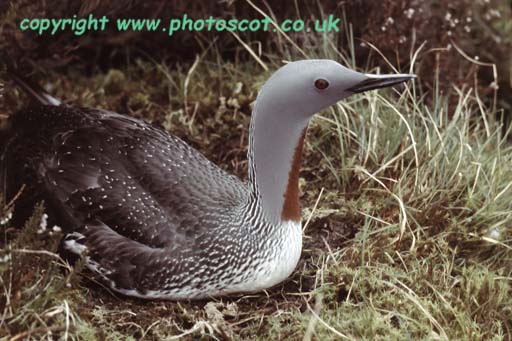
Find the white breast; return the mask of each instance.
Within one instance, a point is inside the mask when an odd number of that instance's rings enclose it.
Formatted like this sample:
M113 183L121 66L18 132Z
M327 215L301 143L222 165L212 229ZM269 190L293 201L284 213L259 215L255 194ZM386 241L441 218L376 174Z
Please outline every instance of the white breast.
M251 279L243 283L229 288L228 292L248 292L259 291L263 289L269 288L283 281L290 276L295 269L300 258L302 247L302 228L300 222L287 221L275 230L282 231L283 235L280 238L281 242L277 250L277 254L275 254L255 272Z

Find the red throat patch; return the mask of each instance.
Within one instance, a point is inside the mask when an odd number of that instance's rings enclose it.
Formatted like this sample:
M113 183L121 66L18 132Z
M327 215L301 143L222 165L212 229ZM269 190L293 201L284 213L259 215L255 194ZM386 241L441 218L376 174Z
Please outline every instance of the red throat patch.
M301 212L299 196L299 177L302 153L305 136L306 136L307 128L305 128L300 137L294 152L291 168L289 174L287 187L284 196L284 202L281 217L285 221L292 220L290 221L300 222L301 218Z

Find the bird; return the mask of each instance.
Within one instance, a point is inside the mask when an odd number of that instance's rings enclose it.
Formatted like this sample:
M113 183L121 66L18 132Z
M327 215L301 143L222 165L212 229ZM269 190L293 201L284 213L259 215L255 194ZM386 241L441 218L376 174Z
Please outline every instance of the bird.
M308 124L315 114L354 94L402 83L415 78L412 74L371 75L350 69L333 60L323 59L310 59L290 62L276 70L260 89L253 108L249 130L248 161L248 180L244 181L220 168L182 140L161 128L138 119L102 109L69 106L41 90L35 89L16 77L16 81L40 103L9 115L7 124L0 131L3 144L0 156L1 190L7 200L14 197L25 184L25 189L17 199L20 207L42 198L55 214L55 219L63 229L63 249L83 259L85 265L112 290L124 295L146 299L186 300L255 292L272 287L286 280L295 270L302 252L301 214L298 185L302 151Z

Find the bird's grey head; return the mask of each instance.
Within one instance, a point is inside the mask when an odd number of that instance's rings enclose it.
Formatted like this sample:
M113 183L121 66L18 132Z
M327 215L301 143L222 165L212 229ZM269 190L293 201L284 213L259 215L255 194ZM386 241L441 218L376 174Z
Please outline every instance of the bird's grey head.
M289 63L279 69L265 84L258 97L256 104L264 102L273 113L292 113L298 119L302 118L308 119L316 113L355 93L394 85L408 80L415 77L414 75L397 74L391 75L371 75L357 72L347 68L332 60L302 60Z
M280 68L264 85L257 98L253 114L251 147L249 151L250 166L248 170L254 169L253 175L249 174L255 180L262 202L262 206L268 217L276 222L280 219L299 221L300 217L299 201L297 187L302 143L309 120L318 112L355 93L388 86L403 82L413 77L412 75L368 75L351 70L332 60L303 60L290 63Z

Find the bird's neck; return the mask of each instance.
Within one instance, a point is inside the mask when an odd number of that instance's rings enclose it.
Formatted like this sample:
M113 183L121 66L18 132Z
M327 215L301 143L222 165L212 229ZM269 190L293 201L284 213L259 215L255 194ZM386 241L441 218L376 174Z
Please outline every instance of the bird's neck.
M276 110L270 106L257 103L251 121L249 152L249 177L252 193L261 206L267 218L275 224L285 221L300 222L300 210L298 182L303 144L309 119L298 120L295 114L286 112L287 108Z

